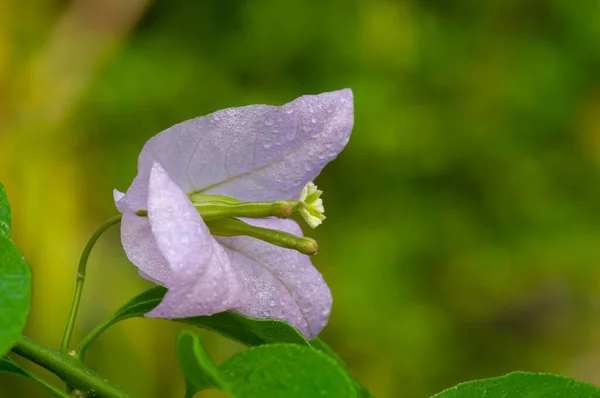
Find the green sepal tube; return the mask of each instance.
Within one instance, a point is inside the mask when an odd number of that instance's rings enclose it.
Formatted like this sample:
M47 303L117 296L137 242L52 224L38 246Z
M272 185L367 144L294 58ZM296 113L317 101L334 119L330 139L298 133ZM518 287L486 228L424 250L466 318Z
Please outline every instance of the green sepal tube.
M10 237L11 233L11 207L8 200L7 196L6 191L2 183L0 181L0 233L4 234Z
M245 202L229 203L211 200L199 203L194 202L194 205L205 222L213 221L238 217L253 218L261 218L274 217L286 219L297 213L299 210L304 208L304 203L297 201L254 202ZM148 217L148 210L138 210L135 214L141 217Z
M206 223L213 235L218 236L248 236L282 247L296 250L303 254L312 255L316 254L318 250L318 244L314 239L306 237L300 237L286 232L253 226L237 219L232 218L228 219L223 219Z
M295 201L277 201L273 202L254 202L230 204L207 202L194 205L204 220L208 222L216 220L236 217L257 218L275 217L280 218L290 218L295 211L293 210L299 206L299 202Z
M260 218L275 217L284 219L292 217L292 215L300 213L305 207L305 203L297 200L288 200L264 202L243 202L236 199L224 196L201 194L203 193L191 193L189 198L200 214L205 222L223 219L239 217L252 218ZM148 215L146 210L138 210L135 215L144 217Z

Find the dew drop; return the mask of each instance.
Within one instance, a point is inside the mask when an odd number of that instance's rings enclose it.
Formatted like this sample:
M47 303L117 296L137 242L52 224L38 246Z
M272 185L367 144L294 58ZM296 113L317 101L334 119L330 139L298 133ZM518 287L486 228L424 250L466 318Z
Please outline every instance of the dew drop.
M314 125L315 124L317 120L315 119L317 118L313 117L312 116L311 121Z
M263 142L263 146L266 150L267 149L271 148L272 144L273 143L267 142L265 142L264 144Z

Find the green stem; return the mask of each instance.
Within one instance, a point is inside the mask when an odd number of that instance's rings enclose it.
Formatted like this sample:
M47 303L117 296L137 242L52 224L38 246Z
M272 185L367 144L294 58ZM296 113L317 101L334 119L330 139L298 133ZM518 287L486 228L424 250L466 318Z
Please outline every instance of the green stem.
M121 221L123 215L117 215L108 220L94 233L88 242L82 253L79 264L77 274L76 286L72 304L67 322L60 346L60 352L67 353L72 335L77 314L81 298L83 286L86 274L87 262L92 249L99 238L107 229Z
M68 385L79 391L83 397L116 398L128 398L132 397L116 386L108 382L101 376L78 361L68 355L40 344L24 336L23 336L12 349L13 352L47 369L55 374L65 381Z
M98 326L94 329L86 336L84 338L77 347L75 356L78 360L83 361L86 352L89 345L99 336L107 329L112 325L112 318L110 320Z

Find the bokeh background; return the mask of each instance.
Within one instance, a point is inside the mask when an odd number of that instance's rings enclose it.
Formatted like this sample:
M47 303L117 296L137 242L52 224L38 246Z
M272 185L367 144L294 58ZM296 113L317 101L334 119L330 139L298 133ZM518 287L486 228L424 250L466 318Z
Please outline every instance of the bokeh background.
M14 207L14 237L34 270L34 299L26 333L45 344L58 345L71 300L78 256L90 235L104 220L115 214L111 189L126 189L135 174L138 151L149 137L178 122L223 108L256 103L283 104L300 95L351 87L355 92L356 124L349 146L319 177L329 219L313 233L322 248L314 261L331 286L335 301L331 321L321 336L345 359L356 376L377 397L425 397L462 381L520 370L555 372L600 384L600 3L596 0L312 0L293 2L274 0L235 1L153 0L0 0L0 174ZM88 364L138 397L182 397L183 385L174 356L175 339L181 326L164 321L138 319L124 322L109 330L89 351ZM148 286L127 262L115 228L104 236L92 256L75 336L76 341L128 299ZM0 397L45 396L42 390L12 376L0 376ZM211 333L199 331L212 354L219 362L243 348Z

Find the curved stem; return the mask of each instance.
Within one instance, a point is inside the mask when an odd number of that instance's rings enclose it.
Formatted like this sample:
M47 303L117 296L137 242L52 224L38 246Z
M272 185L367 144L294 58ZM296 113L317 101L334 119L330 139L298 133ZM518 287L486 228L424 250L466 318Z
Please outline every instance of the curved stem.
M117 215L107 220L92 236L88 242L82 253L78 267L76 285L74 296L68 319L60 346L60 351L66 353L68 350L73 331L79 305L81 299L82 291L86 273L87 263L89 257L92 249L99 238L107 229L121 221L123 215Z
M82 361L89 345L99 336L107 329L111 326L111 322L105 322L94 329L81 341L76 350L75 356L78 360Z
M86 367L80 362L72 358L68 355L44 346L24 336L23 335L12 349L13 352L49 370L58 376L75 389L80 391L81 395L85 397L116 398L130 398L131 396L116 386L108 382L101 376L92 370Z

